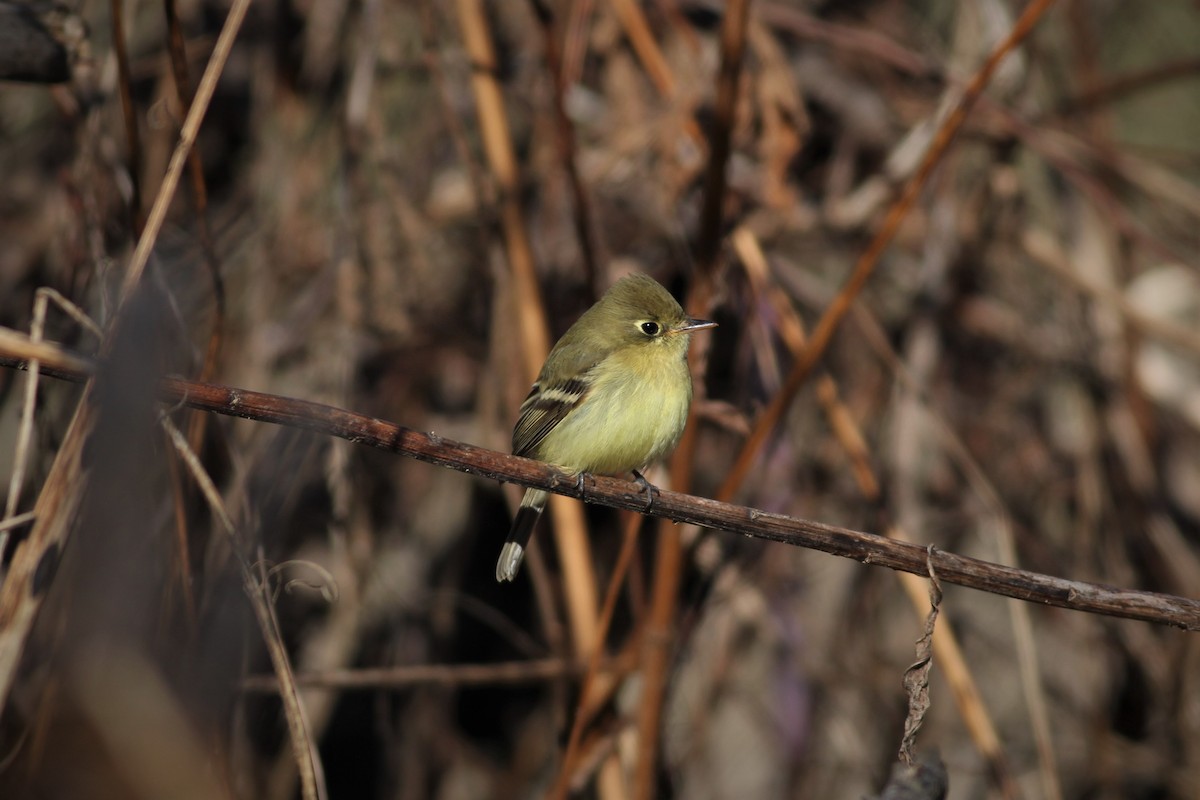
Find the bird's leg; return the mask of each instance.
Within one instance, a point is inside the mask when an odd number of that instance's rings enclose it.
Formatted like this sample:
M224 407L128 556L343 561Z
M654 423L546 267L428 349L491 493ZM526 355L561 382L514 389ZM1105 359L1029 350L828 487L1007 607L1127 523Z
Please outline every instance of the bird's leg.
M585 473L581 470L577 475L576 483L576 487L575 487L579 494L579 498L586 503L587 501L584 484Z
M644 489L647 495L647 501L643 513L649 512L653 508L654 500L654 493L657 489L635 468L632 472L636 482Z

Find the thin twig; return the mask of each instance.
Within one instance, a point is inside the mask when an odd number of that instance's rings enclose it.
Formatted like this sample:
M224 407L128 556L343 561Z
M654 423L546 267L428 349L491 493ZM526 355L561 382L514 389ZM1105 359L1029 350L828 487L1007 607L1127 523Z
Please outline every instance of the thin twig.
M510 269L514 277L517 320L527 362L526 369L531 384L550 346L548 331L536 275L534 260L520 199L519 172L501 89L497 80L497 61L483 9L479 0L458 0L457 9L464 42L472 63L472 86L476 101L485 154L500 192L501 218Z
M583 479L545 463L489 450L318 403L225 386L168 378L161 383L160 400L233 416L334 436L488 479L520 484L610 507L638 511L654 516L820 551L870 564L927 576L926 548L872 534L666 490L657 490L653 507L645 512L644 489L636 482L586 474ZM940 551L930 558L942 581L1030 602L1200 631L1200 600L1070 580ZM27 336L0 327L0 365L24 366ZM40 359L54 368L58 376L71 374L76 381L86 379L86 374L69 372L64 365L79 361L64 355ZM43 343L40 352L52 347Z
M257 572L247 559L235 526L216 487L182 434L169 418L163 417L162 424L182 461L187 467L214 515L231 541L231 547L241 568L245 592L250 600L278 681L293 752L300 778L302 796L307 800L323 800L327 795L319 752L309 730L309 725L269 593L269 581L264 564L259 560Z
M187 154L198 240L212 291L213 319L198 380L209 381L215 376L220 352L226 313L226 298L220 263L208 219L208 196L201 155L194 147ZM182 113L186 116L190 112L193 99L182 27L178 14L178 0L164 0L164 11L167 23L167 41L177 100ZM199 449L204 436L206 419L204 415L194 415L188 422L188 442L193 449Z
M598 641L590 655L575 714L555 785L551 796L559 800L564 800L567 794L584 727L587 721L586 714L591 698L593 685L599 672L604 640L610 627L618 596L634 554L638 531L642 520L639 515L631 514L627 517L622 545L608 585L598 627Z
M457 156L466 170L473 189L476 213L483 218L479 229L485 231L496 226L496 213L494 193L485 178L482 168L469 147L464 126L454 108L454 96L447 82L440 53L439 34L433 0L421 0L419 7L423 53L422 58L435 88L439 101L439 109Z
M132 82L128 49L125 32L124 15L124 0L111 0L112 28L113 44L117 62L120 100L127 138L131 192L130 205L130 217L134 233L139 234L142 227L141 191L140 187L142 158L138 120L132 96Z
M294 676L296 684L305 689L325 689L347 691L372 691L391 689L408 689L415 686L428 685L451 687L494 685L520 685L541 683L567 676L579 676L588 668L583 662L552 658L530 660L479 664L421 664L376 668L328 670L317 673L299 673ZM241 681L243 691L277 693L281 687L275 675L252 675ZM603 659L600 664L600 671L626 670L629 665Z
M8 492L4 512L5 522L13 517L18 506L28 462L29 450L33 429L33 419L40 373L36 359L30 362L18 431ZM41 343L49 305L52 302L90 333L102 339L102 333L96 324L80 309L55 290L47 287L42 287L36 290L30 337L32 343ZM0 558L2 560L7 547L9 526L0 526Z
M130 262L121 290L122 301L129 297L139 281L165 219L180 178L223 69L250 4L250 0L236 0L226 19L181 130L180 137L170 160L160 188Z
M558 155L572 195L572 216L586 280L588 300L594 302L600 291L595 241L592 232L590 205L576 161L577 146L574 126L566 111L566 93L568 86L565 81L563 51L556 28L553 12L546 0L529 0L542 31L546 66L553 86L553 99L552 106Z
M36 518L34 512L30 511L0 520L0 532L7 532L22 526L31 522Z
M1094 85L1076 97L1067 99L1060 103L1056 112L1056 116L1068 116L1090 112L1098 107L1119 101L1131 94L1148 89L1155 89L1171 81L1195 77L1200 71L1200 59L1192 57L1175 60L1111 78L1108 82Z
M611 6L643 67L660 96L669 101L679 102L676 80L653 34L640 5L632 0L613 0ZM683 131L697 147L702 149L705 145L704 137L693 114L688 109L682 121Z
M14 515L19 502L33 429L33 418L39 379L39 362L35 359L30 361L17 436L9 485L4 512L5 520ZM42 342L46 310L44 298L39 297L35 303L30 338L32 342L38 343ZM2 558L7 542L7 534L0 534L0 558Z

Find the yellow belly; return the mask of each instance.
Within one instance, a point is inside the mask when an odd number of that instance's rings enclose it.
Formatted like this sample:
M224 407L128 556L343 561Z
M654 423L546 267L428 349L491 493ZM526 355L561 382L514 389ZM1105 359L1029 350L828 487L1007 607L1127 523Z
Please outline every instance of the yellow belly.
M685 360L673 358L653 369L646 371L644 362L634 365L623 362L619 357L610 359L598 370L588 399L549 433L539 449L547 460L573 470L615 475L638 469L661 458L675 447L685 426L692 393L690 378ZM675 391L666 390L667 385L678 387Z

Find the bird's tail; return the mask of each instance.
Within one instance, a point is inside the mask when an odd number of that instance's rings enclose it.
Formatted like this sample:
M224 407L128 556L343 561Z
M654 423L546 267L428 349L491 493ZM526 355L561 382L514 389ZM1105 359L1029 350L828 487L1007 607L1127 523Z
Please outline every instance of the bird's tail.
M496 569L497 582L511 581L515 579L534 528L548 500L548 492L529 488L524 495L505 544L501 552Z

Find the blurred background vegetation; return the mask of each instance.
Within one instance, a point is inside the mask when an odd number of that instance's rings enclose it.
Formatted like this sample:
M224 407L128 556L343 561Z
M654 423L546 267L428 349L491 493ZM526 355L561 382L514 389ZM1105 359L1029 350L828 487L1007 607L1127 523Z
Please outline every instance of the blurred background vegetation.
M339 406L503 451L534 366L519 325L544 314L552 340L618 276L632 270L651 273L683 299L693 286L725 5L717 0L424 2L261 0L252 4L221 77L144 279L139 318L115 346L116 375L100 398L82 507L0 715L0 793L5 797L295 797L303 791L267 651L227 538L154 421L166 413L190 436L262 578L297 676L356 683L300 692L329 798L511 798L544 796L559 769L580 686L579 614L593 613L619 549L622 516L586 507L587 543L588 585L563 579L569 553L543 522L535 561L512 586L492 578L516 491L458 473L289 429L151 406L154 376L170 372ZM1193 1L1062 0L1000 70L734 500L760 508L881 533L1063 577L1198 597L1200 581L1200 10ZM752 2L709 312L721 323L700 356L692 492L713 496L761 410L777 395L810 329L844 282L962 86L1012 27L1022 5L1008 0L798 2ZM608 637L602 695L570 773L581 797L634 797L636 764L654 754L651 795L684 798L859 798L879 793L896 758L907 707L902 679L923 624L895 573L794 548L686 529L660 724L645 731L647 619L657 591L657 526L646 525ZM105 326L186 112L232 3L225 0L0 2L0 22L33 18L62 48L68 74L0 83L0 325L28 331L37 288L52 287ZM1019 603L947 586L941 620L963 653L953 685L935 655L929 716L917 742L945 759L952 798L1194 798L1200 796L1200 643L1195 634ZM8 511L31 511L81 395L78 386L42 379L26 486ZM509 184L484 153L498 108L480 112L471 80L495 77L518 172ZM15 453L26 373L0 368L0 452ZM541 299L531 306L513 267L511 209L529 240ZM92 336L52 309L46 337L94 353ZM484 70L463 44L470 23L495 47L495 69ZM29 531L12 530L5 566ZM977 688L980 706L963 701L963 679ZM182 47L169 46L173 13Z

